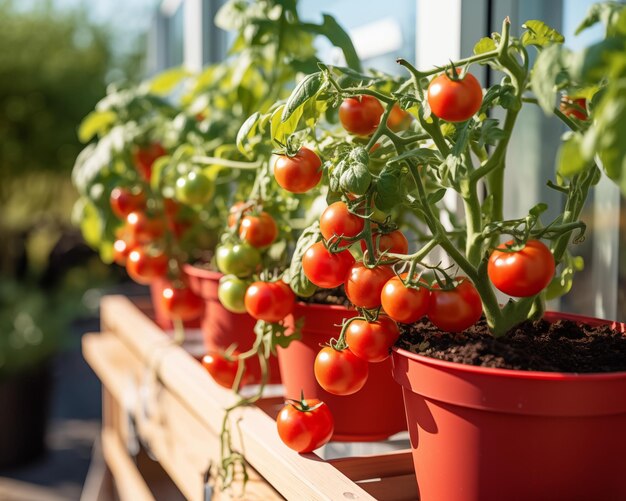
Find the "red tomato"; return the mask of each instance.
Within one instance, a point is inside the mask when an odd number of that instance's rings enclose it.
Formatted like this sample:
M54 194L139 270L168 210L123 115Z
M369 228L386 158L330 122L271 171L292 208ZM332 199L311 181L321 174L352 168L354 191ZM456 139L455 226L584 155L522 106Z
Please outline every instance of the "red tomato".
M346 342L353 353L360 358L369 362L379 362L383 361L389 357L391 348L399 337L399 329L396 323L388 316L380 315L374 323L359 319L351 321L346 330Z
M415 322L427 314L430 305L431 295L429 290L424 287L420 287L414 288L405 286L402 279L406 279L408 273L404 273L400 277L394 276L385 284L381 294L381 301L384 311L395 321L409 324Z
M245 214L250 212L251 208L245 206L249 205L246 202L241 201L237 202L230 208L228 218L228 227L234 227L239 219L241 213Z
M481 86L477 79L468 72L462 80L453 80L449 78L447 74L443 73L433 79L429 85L427 93L427 97L432 113L436 116L449 122L462 122L467 120L473 116L480 108L483 98Z
M457 277L458 284L455 289L447 290L433 290L431 293L431 301L428 313L429 319L435 326L444 331L453 332L459 332L464 330L476 323L480 319L482 312L482 305L480 297L473 284L465 277ZM433 287L438 288L437 283Z
M367 95L362 95L352 98L345 98L339 108L339 119L345 130L352 134L360 136L369 136L374 132L380 123L380 119L384 111L382 104L375 97Z
M386 234L373 233L373 236L375 248L377 244L379 252L381 253L385 251L389 253L400 254L408 254L408 241L405 235L399 230L395 230ZM361 248L364 253L367 248L364 240L361 240Z
M335 236L340 237L352 238L357 236L364 228L364 219L350 212L347 205L343 201L339 201L332 204L325 209L320 218L320 230L326 242ZM342 242L341 246L344 247L351 245L351 242Z
M314 152L306 147L301 147L295 156L290 157L286 155L281 155L276 162L274 168L274 175L277 182L281 187L290 192L295 193L304 193L315 187L321 179L322 175L322 163L318 155Z
M128 256L134 247L128 243L123 239L117 239L113 245L113 259L115 263L121 266L125 266L127 261Z
M125 220L128 215L133 212L139 212L144 210L146 206L146 197L142 190L134 190L122 187L116 187L111 191L110 198L110 205L113 212L119 219Z
M200 317L204 311L204 301L186 286L177 287L172 284L168 284L162 291L162 302L164 310L169 318L174 319L179 319L183 321L189 321Z
M299 453L309 453L327 443L332 436L334 429L334 422L333 417L327 405L317 399L304 399L300 403L292 402L286 403L279 413L276 420L278 433L282 441L289 447Z
M167 154L167 152L160 143L153 143L145 147L139 147L134 149L133 154L133 160L137 170L146 181L150 181L152 172L152 166L156 159Z
M317 381L323 389L330 393L337 395L349 395L357 392L364 386L367 380L369 368L366 361L358 357L348 348L340 351L328 346L321 349L316 358L314 364L314 373Z
M554 258L548 247L539 240L529 240L523 249L515 252L506 252L506 245L512 245L512 240L494 250L491 255L488 262L488 276L497 289L513 297L528 297L539 293L549 284L555 274L555 263Z
M146 285L151 283L155 278L162 277L166 274L168 269L169 257L161 251L155 251L144 248L134 248L129 255L126 264L126 269L128 274L135 282Z
M384 265L371 268L366 267L363 263L356 263L350 270L347 276L344 284L347 297L355 306L363 308L372 309L379 307L381 304L381 293L385 285L390 278L394 276L394 272L392 268Z
M567 116L576 118L580 120L587 120L588 118L585 98L571 98L568 96L562 96L559 107L560 111Z
M295 304L295 295L287 283L281 280L274 282L254 282L247 288L244 299L244 303L247 311L254 319L270 322L278 322L282 320L292 311Z
M229 359L220 353L215 351L210 351L202 358L202 365L213 378L216 383L223 387L230 389L232 388L236 378L239 364L245 362L233 359ZM242 379L242 383L246 382L246 377L245 364Z
M314 284L323 288L332 288L337 287L343 283L350 269L356 261L348 249L333 254L329 252L322 242L317 242L307 249L302 259L302 265L305 276Z
M144 244L158 239L164 235L166 225L164 219L158 218L150 217L143 212L131 212L126 219L126 227L129 233L136 242L140 244Z
M276 223L272 216L266 212L262 212L258 215L246 215L242 218L239 230L239 237L254 247L259 248L263 248L272 244L278 236L278 228Z
M390 113L387 119L387 125L391 130L395 132L399 132L405 130L409 128L413 119L412 115L404 110L397 104L394 104Z

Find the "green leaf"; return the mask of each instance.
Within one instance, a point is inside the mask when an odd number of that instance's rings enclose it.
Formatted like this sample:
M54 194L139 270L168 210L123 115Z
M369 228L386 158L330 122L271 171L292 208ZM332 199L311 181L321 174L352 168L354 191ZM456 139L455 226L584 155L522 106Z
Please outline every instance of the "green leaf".
M492 51L496 49L496 44L493 39L488 37L484 37L479 40L475 45L473 49L473 53L477 55L485 53Z
M254 135L257 128L258 122L260 116L260 112L256 112L245 120L238 132L236 139L236 144L239 151L243 154L247 156L253 151L250 143L250 138Z
M337 83L342 87L359 86L368 87L376 83L380 79L371 75L367 75L360 72L355 71L350 68L340 67L333 67L333 71L339 73L339 77L337 79Z
M487 145L495 145L499 141L507 136L506 132L498 127L498 119L486 118L478 130L478 135L477 142L479 147Z
M548 205L544 203L538 203L529 210L529 214L534 217L537 218L548 209Z
M313 225L303 231L297 242L291 262L289 270L289 284L296 295L303 297L309 297L318 289L315 285L311 283L304 273L302 266L302 257L309 247L321 239L321 234L317 220Z
M110 125L111 125L117 120L117 113L110 111L91 111L83 120L79 126L78 133L79 140L84 143L88 142L97 134L101 136L105 134L108 130Z
M524 32L521 37L521 41L524 46L533 45L540 47L544 47L555 43L562 44L564 41L564 37L560 33L543 22L538 20L529 20L524 23L522 27L528 30Z
M303 106L309 99L313 99L320 91L322 89L324 80L321 71L307 76L300 82L291 94L286 104L283 109L281 117L281 122L286 122L296 110Z
M172 92L177 85L185 78L189 75L189 71L179 67L164 71L149 81L149 92L161 96L165 96Z
M626 128L623 124L626 124L626 78L609 87L599 103L595 111L595 122L593 128L596 129L597 152L607 176L617 183L623 193L626 194ZM588 134L594 132L590 130Z
M557 84L563 71L563 61L565 50L559 45L551 45L540 52L535 63L531 76L531 86L533 91L537 97L539 104L546 114L552 114L556 100L557 90Z
M419 148L410 150L402 154L392 158L388 162L388 164L397 163L404 161L409 158L415 159L419 164L430 165L434 164L438 164L442 161L440 157L436 151L426 148Z
M569 57L570 72L579 83L594 85L608 77L612 77L616 74L621 74L626 64L626 44L623 37L616 38L608 38L587 47L583 50L574 54Z
M588 163L583 154L582 147L582 135L580 134L573 133L568 135L566 139L561 145L557 154L557 172L564 177L572 177L585 169Z
M427 195L428 202L431 206L434 205L440 201L445 195L448 189L442 188L431 193Z
M626 11L624 5L616 2L605 2L594 4L590 7L586 15L577 28L575 34L577 35L601 21L607 29L607 34L612 35L617 31L624 33L623 29L624 15Z
M80 221L80 226L81 232L86 243L91 247L96 249L99 247L102 240L104 226L102 218L97 208L89 201L85 197L81 198L82 202L75 210L81 215L75 214Z
M272 139L281 144L286 144L288 137L296 131L298 124L303 112L303 107L297 108L289 117L286 121L282 120L282 116L286 105L282 105L276 109L272 115L270 125L270 130Z
M333 45L341 49L344 55L347 64L351 68L357 71L361 71L361 64L351 39L347 33L337 22L333 17L327 14L323 14L323 22L320 26L310 23L301 24L302 28L314 33L325 36Z
M388 164L380 174L376 186L378 194L375 200L375 206L384 211L389 211L398 204L398 202L404 199L407 190L406 183L403 179L402 169L396 164Z

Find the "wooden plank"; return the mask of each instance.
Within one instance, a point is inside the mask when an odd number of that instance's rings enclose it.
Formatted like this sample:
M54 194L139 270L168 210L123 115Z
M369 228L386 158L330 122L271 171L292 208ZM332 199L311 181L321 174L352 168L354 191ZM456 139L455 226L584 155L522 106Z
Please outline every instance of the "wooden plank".
M358 485L364 489L373 497L378 500L391 501L415 501L419 499L419 495L414 473L397 476L379 478L362 482L358 482Z
M83 350L85 357L101 379L112 400L125 398L124 392L128 390L128 385L135 385L137 395L141 394L132 410L135 419L137 430L143 442L159 461L183 493L188 500L203 500L204 484L204 475L211 462L216 463L220 456L220 442L217 434L213 433L166 388L162 387L158 381L150 379L146 380L146 373L139 359L130 352L120 340L109 334L88 334L83 337ZM254 470L250 469L249 473L250 477L246 493L247 499L259 499L266 500L281 499L277 492L264 482ZM231 499L231 493L219 493L213 499Z
M414 469L411 451L394 451L383 454L343 458L329 460L329 462L345 475L355 481L384 477L410 474L414 476Z
M102 435L102 449L105 460L114 478L117 491L121 501L134 501L138 500L147 501L155 501L152 493L148 487L136 466L126 452L114 430L104 428Z
M102 299L101 316L105 328L111 330L133 353L156 371L161 382L216 436L221 428L223 414L215 411L231 406L236 400L236 395L216 385L197 361L176 345L126 298L122 296L111 296ZM269 483L288 499L332 500L345 498L349 499L370 500L374 498L331 464L322 460L314 454L300 455L286 447L280 440L275 430L275 422L259 408L252 406L237 410L231 418L239 421L241 440L238 434L232 435L236 450L244 451L246 459Z

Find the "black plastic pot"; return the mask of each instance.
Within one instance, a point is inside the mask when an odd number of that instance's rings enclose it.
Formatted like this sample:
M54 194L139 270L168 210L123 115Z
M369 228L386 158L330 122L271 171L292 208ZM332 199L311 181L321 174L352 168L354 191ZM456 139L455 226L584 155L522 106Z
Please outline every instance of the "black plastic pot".
M50 396L52 372L48 362L27 371L0 380L0 468L14 467L30 461L42 454L45 449L45 435Z

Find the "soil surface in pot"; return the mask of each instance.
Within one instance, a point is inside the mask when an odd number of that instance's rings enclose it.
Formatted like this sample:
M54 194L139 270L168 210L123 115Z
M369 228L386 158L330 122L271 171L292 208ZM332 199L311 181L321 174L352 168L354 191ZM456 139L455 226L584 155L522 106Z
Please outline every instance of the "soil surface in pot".
M355 308L348 299L345 293L343 284L341 286L331 289L319 289L311 296L307 298L303 298L299 297L298 300L309 304L315 304L334 305L343 306L350 309Z
M591 326L567 320L560 320L551 324L544 320L524 322L502 337L495 340L490 334L484 319L462 333L454 334L440 331L424 318L421 322L410 325L401 325L402 334L397 344L399 347L418 354L442 360L477 366L521 370L582 373L626 371L626 336L606 326Z

